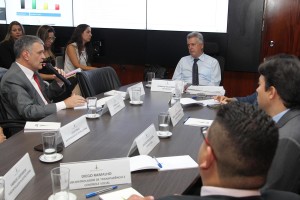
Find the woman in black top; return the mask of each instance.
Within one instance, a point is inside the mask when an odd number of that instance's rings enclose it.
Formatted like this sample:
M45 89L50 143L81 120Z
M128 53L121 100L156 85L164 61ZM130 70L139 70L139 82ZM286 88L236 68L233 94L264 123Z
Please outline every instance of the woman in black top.
M15 60L15 56L13 48L14 44L15 41L22 36L25 35L25 31L23 27L20 23L16 21L13 21L9 24L7 33L3 41L1 41L0 46L0 67L6 68L8 69Z
M44 62L51 63L54 68L56 65L54 52L53 54L52 49L52 45L54 42L56 38L55 36L55 32L53 27L47 25L43 25L39 27L36 34L44 43L44 54L46 58L45 57ZM53 73L45 68L42 69L38 71L40 75L43 79L44 80L51 82L53 79L54 81L55 76Z

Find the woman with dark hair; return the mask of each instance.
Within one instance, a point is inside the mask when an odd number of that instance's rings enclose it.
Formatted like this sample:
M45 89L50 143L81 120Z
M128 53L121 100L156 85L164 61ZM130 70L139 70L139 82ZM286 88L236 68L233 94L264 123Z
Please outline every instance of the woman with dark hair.
M25 35L25 31L23 27L20 23L16 21L13 21L9 24L7 33L3 41L1 41L0 46L0 53L1 51L0 58L0 67L6 68L8 69L15 60L15 56L13 46L14 46L14 42L22 36Z
M36 34L44 43L44 53L45 57L44 62L51 63L54 68L56 65L54 52L53 54L52 50L52 45L54 42L56 38L55 35L55 31L53 27L47 25L43 25L39 27ZM55 76L53 73L45 68L39 70L39 72L42 78L47 81L51 81L54 80Z
M90 42L92 37L91 28L89 25L85 24L79 24L75 29L72 35L70 40L67 45L66 49L65 58L65 72L67 73L79 68L83 70L90 70L96 68L91 66L90 65L92 57L92 47Z

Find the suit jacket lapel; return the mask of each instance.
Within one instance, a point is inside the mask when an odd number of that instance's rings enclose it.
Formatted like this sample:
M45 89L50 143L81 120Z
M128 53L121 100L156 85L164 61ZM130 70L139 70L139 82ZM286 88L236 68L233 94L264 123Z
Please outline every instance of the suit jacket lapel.
M300 110L294 109L292 109L290 110L282 116L280 120L277 123L277 127L280 128L284 126L288 121L297 116L300 115Z
M14 63L15 67L14 67L16 72L16 76L19 76L19 78L15 80L21 80L23 80L19 82L19 81L17 83L25 86L25 88L28 88L27 92L32 96L34 101L35 101L40 105L45 105L44 101L42 99L32 84L28 79L25 74L21 69L16 63Z

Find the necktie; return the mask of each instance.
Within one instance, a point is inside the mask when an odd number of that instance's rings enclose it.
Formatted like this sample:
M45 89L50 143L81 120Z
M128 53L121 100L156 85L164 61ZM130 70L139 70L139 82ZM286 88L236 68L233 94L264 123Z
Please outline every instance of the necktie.
M42 91L41 88L40 82L36 73L35 75L34 73L33 77L38 86L40 90L41 91Z
M33 77L39 88L41 92L41 93L46 101L49 103L50 102L48 98L46 97L42 91L39 78L38 78L37 74L34 74Z
M197 61L200 59L194 59L192 74L192 85L199 85L199 79L198 72L198 68Z

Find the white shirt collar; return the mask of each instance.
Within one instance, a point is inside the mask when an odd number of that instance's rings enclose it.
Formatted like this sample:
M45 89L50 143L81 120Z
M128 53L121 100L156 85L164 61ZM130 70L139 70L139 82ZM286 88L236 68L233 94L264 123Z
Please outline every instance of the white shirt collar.
M282 116L290 110L291 109L287 109L283 111L272 117L272 118L275 122L276 123L280 120Z
M257 196L261 196L261 194L259 190L247 190L237 189L225 188L209 186L202 186L201 189L201 196L205 196L218 195L236 197L240 197Z
M26 67L17 62L16 63L21 69L25 74L28 79L31 80L33 76L34 72Z

